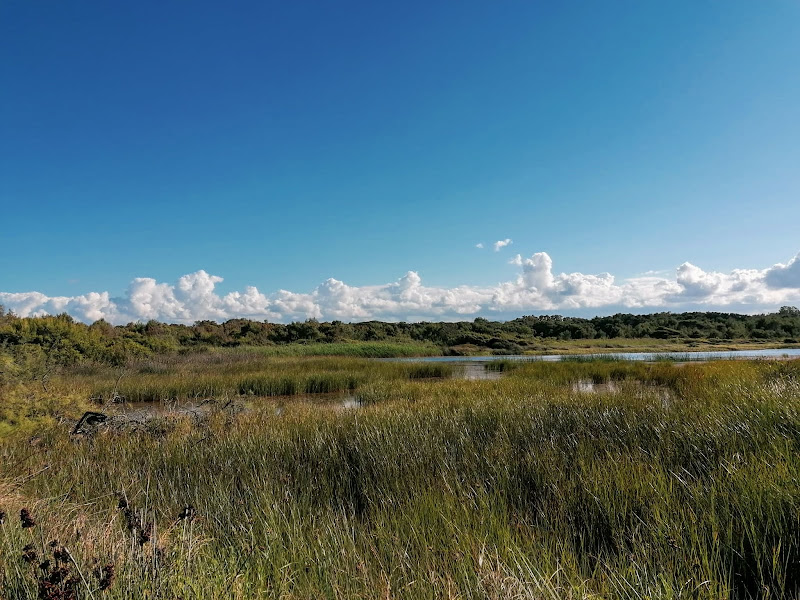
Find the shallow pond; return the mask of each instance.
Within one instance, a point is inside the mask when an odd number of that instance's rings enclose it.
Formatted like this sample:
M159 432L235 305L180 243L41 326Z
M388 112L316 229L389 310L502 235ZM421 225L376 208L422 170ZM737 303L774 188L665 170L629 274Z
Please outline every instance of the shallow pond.
M465 363L456 367L453 373L453 378L457 379L474 380L498 380L504 374L500 371L485 369L485 363L476 363Z
M580 380L573 383L572 386L573 391L584 393L616 393L620 391L619 385L614 382L608 381L610 382L597 383L591 380Z
M627 380L623 382L608 381L602 382L596 382L590 379L577 380L572 384L571 388L574 392L589 394L615 394L620 392L624 389L628 390L632 389L641 394L654 395L659 398L662 402L667 403L672 400L674 396L673 392L669 387L661 385L657 385L636 380Z

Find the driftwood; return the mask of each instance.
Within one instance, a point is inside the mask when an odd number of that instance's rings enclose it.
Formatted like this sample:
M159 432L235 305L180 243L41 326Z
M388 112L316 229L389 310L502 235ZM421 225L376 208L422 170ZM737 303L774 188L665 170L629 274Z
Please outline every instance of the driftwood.
M162 412L156 403L152 408L140 408L130 411L108 414L102 412L88 411L79 419L72 431L72 435L84 435L90 437L101 429L119 432L124 431L148 431L152 428L152 432L158 433L160 423L166 423L180 417L187 417L192 419L194 425L200 426L211 413L221 413L227 416L226 424L229 425L232 416L246 409L243 405L235 402L232 398L227 400L223 406L217 406L217 400L209 397L197 405L179 406L167 406L168 410Z
M86 432L83 429L84 426L91 427L95 427L106 422L108 420L108 416L103 413L88 411L87 410L78 422L72 432L73 435Z

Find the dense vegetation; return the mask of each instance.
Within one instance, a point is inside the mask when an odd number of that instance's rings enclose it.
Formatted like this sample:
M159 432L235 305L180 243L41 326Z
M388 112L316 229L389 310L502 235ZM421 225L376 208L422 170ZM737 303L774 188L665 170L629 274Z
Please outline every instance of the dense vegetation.
M42 421L37 429L0 442L0 598L150 598L800 598L800 442L800 361L742 361L684 365L601 360L502 363L505 374L497 381L458 380L451 371L417 372L415 363L388 363L341 357L278 357L254 350L151 357L120 367L97 364L70 366L47 381L48 395L81 398L121 391L192 396L181 384L203 384L204 409L154 411L148 418L104 396L109 422L73 436L73 422ZM282 381L338 383L361 400L361 408L344 408L330 395L265 398L233 391L243 383ZM25 394L47 397L39 383L23 385ZM604 386L588 393L585 381Z
M0 598L71 600L90 598L540 598L544 597L759 598L800 597L800 421L800 361L719 362L706 364L640 363L583 356L559 363L502 361L490 365L496 380L459 380L457 366L435 363L373 361L367 358L483 351L532 352L554 347L543 341L577 339L599 351L629 337L686 343L703 339L792 344L800 337L800 310L788 307L774 314L751 316L710 313L626 315L599 318L525 317L508 322L420 323L261 323L242 320L191 325L79 323L65 315L29 318L0 313ZM102 411L102 420L84 430L75 425L85 410Z
M41 364L45 356L50 363L67 364L91 360L121 364L130 359L168 352L188 352L216 347L257 346L273 347L276 354L344 354L362 356L393 356L472 352L486 349L498 353L519 353L539 350L543 340L612 340L626 338L687 341L697 340L762 341L793 344L800 342L800 309L785 306L777 313L754 316L714 312L677 314L661 313L646 315L621 314L590 319L555 316L527 316L505 322L497 322L479 318L469 322L444 323L440 322L400 323L371 322L355 323L309 321L283 324L236 319L223 322L201 321L191 325L161 323L154 321L117 326L101 321L88 325L77 322L67 315L21 318L0 311L0 353L13 354L17 363L24 365ZM296 344L311 346L301 350Z

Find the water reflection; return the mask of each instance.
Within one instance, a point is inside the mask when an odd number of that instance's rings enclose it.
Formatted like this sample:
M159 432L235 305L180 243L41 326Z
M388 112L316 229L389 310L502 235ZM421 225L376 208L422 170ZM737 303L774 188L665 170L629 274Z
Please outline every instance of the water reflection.
M501 371L485 369L485 363L466 363L456 368L453 375L456 378L467 380L499 380L503 373Z
M681 352L633 352L629 353L615 352L603 352L578 355L584 358L607 358L650 362L662 360L689 361L728 360L759 358L800 358L800 348L787 348L783 349L763 349L741 350ZM552 354L554 355L498 355L476 356L443 356L404 358L374 359L385 361L415 362L483 363L499 360L514 360L555 362L574 359L576 355Z
M615 393L619 392L619 386L614 382L609 382L597 383L591 380L579 380L572 385L572 389L577 392L584 393Z

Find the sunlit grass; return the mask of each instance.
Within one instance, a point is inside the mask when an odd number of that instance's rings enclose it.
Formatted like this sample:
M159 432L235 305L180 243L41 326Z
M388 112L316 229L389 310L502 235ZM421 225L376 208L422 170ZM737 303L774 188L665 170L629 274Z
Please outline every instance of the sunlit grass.
M20 560L21 547L32 541L41 555L49 538L67 546L86 581L76 587L80 597L137 598L544 598L680 598L796 597L800 588L800 413L800 362L737 361L684 365L614 361L517 363L498 381L465 381L416 370L420 365L335 359L271 360L257 368L235 360L201 368L193 361L170 363L164 373L140 372L123 377L141 386L151 377L238 381L259 377L264 366L293 381L322 382L358 377L355 393L364 407L347 411L299 401L276 411L276 400L254 398L243 413L217 408L197 418L178 414L156 418L146 429L99 432L87 438L70 437L68 425L42 428L34 445L19 436L0 445L0 509L8 514L0 533L0 589L10 598L37 598L37 567ZM98 593L92 562L116 564L117 581L110 590ZM616 393L576 394L571 384L581 380L618 382ZM143 543L118 506L120 494L126 497L141 529L152 523L152 540ZM20 527L19 509L29 507L38 525L25 531ZM82 375L80 386L113 379L113 372ZM190 504L197 518L178 518Z
M96 367L79 367L66 372L54 381L54 385L79 389L101 403L113 398L130 402L154 402L210 399L242 395L257 396L277 396L351 391L370 382L404 379L439 378L452 376L454 368L453 364L410 362L385 362L353 357L277 357L266 355L258 349L254 351L219 352L185 356L171 356L131 363L124 368Z

